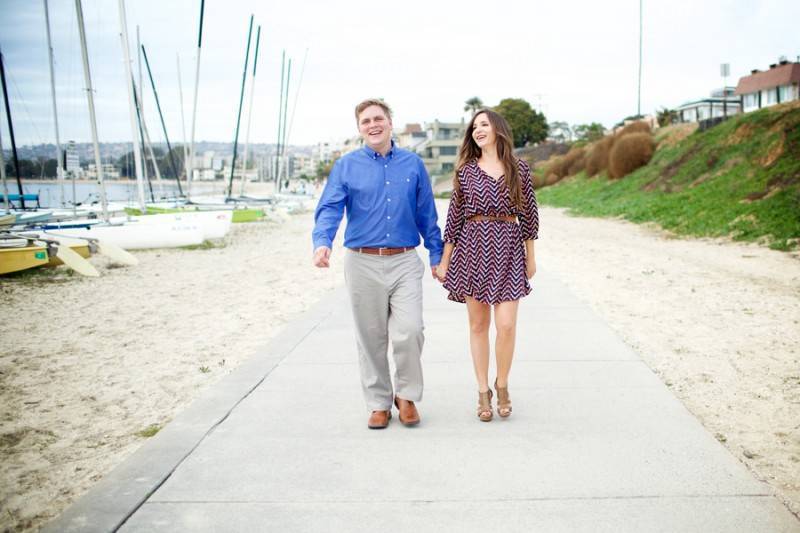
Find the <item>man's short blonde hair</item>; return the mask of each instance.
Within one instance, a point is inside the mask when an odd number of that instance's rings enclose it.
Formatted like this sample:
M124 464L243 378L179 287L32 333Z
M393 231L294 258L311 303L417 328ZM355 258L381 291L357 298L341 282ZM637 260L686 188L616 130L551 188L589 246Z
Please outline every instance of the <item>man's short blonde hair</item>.
M368 99L361 102L356 106L355 111L355 116L358 123L360 114L366 109L371 106L379 106L384 112L390 121L392 117L391 109L387 103L380 99Z

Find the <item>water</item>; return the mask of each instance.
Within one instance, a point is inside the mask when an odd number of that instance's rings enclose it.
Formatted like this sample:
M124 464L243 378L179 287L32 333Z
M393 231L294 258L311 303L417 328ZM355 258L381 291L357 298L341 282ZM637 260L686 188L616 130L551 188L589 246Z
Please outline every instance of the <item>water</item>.
M61 194L61 185L54 181L23 181L23 191L27 194L39 194L41 207L55 208L62 207ZM71 181L64 181L64 199L67 205L71 207L73 200L82 204L89 204L99 201L99 189L96 182L76 181L75 188L76 192L74 200ZM108 202L129 202L138 203L138 189L135 181L110 181L104 183ZM211 194L220 195L225 193L225 184L222 180L217 182L193 182L192 187L192 195ZM153 183L153 193L156 199L167 197L174 197L178 195L178 189L174 182L170 183L166 182L160 187ZM18 194L18 189L15 180L8 180L9 194ZM145 198L148 203L151 199L149 189L145 184ZM186 190L186 184L182 182L182 187Z

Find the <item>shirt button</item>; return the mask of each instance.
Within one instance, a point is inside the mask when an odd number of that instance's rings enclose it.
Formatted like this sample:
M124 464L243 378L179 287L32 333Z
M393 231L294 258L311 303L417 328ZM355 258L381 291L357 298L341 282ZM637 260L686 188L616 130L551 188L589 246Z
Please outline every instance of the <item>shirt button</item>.
M388 237L391 235L388 233L385 235Z
M392 200L389 198L387 198L387 202L390 202Z
M388 168L388 164L385 164L384 167L387 168Z
M388 181L385 182L387 186L388 185L391 183Z
M387 216L387 219L391 219L391 216Z

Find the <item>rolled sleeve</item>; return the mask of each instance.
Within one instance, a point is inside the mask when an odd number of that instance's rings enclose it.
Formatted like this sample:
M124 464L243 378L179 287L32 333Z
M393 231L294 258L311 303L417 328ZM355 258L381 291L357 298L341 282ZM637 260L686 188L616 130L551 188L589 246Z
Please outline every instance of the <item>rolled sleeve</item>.
M430 265L435 266L440 263L443 250L443 246L440 229L437 222L438 218L430 179L422 161L418 159L418 172L419 178L417 184L416 224L419 232L423 239L425 248L429 251Z
M315 226L312 233L312 237L314 249L324 246L330 249L343 216L347 197L347 189L343 182L341 165L338 161L334 165L315 211Z
M525 162L520 162L520 182L522 189L524 203L523 208L518 215L522 239L526 241L538 239L539 221L538 208L534 189L532 181L530 168Z
M449 204L444 234L444 241L457 245L465 220L465 216L463 184L461 181L461 174L459 174L459 184L460 186L458 191L454 191Z

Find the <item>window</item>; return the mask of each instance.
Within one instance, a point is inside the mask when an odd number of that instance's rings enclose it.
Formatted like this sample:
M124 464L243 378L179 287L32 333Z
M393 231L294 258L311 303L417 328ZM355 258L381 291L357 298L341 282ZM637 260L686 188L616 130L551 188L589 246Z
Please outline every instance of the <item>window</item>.
M450 172L454 170L454 164L452 163L443 163L441 168L443 172Z
M765 91L766 95L766 103L767 105L771 105L777 103L777 88L773 88Z
M744 95L744 107L748 109L754 108L758 107L758 93L752 93Z
M442 146L444 147L440 147L440 155L457 155L457 147L453 146Z
M779 94L779 98L780 102L784 102L789 101L794 99L793 88L791 85L785 85L778 88Z

